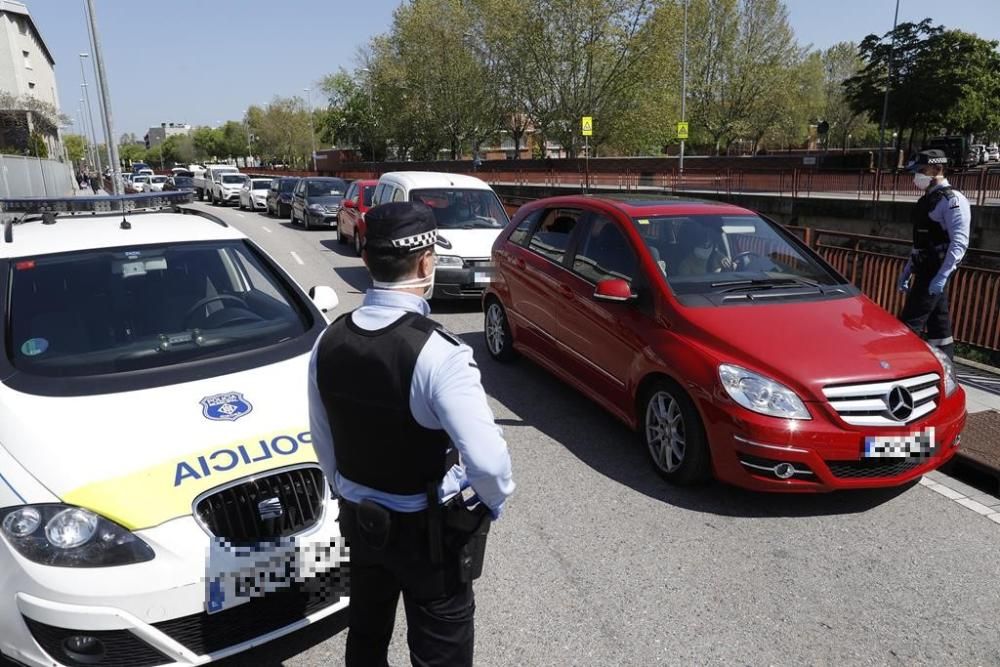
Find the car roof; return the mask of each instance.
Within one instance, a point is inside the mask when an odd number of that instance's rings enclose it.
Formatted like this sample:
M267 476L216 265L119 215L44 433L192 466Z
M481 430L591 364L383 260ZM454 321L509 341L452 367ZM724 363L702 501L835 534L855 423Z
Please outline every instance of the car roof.
M487 190L492 190L484 181L472 176L442 172L406 171L388 172L382 175L378 182L389 182L401 186L407 190L429 188L453 188Z
M223 225L202 214L183 214L170 211L127 212L126 217L131 226L130 230L121 228L122 212L94 215L59 216L54 224L45 224L40 220L33 220L13 225L13 243L0 241L0 258L31 257L67 252L116 247L135 247L154 244L245 239L245 235L232 227Z
M626 193L612 193L603 195L568 195L545 198L532 203L544 202L545 206L565 206L578 205L588 202L601 202L614 207L631 217L677 216L696 215L756 215L752 210L726 203L692 198L657 195L645 195Z

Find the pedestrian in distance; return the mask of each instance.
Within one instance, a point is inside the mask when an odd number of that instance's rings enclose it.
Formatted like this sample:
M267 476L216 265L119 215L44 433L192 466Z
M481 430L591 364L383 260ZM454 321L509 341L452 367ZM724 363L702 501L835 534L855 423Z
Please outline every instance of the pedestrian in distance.
M900 319L918 335L925 336L928 343L939 349L950 358L954 358L954 343L946 285L966 254L970 237L971 209L966 197L952 187L945 177L945 170L948 160L944 152L936 148L919 152L907 166L908 170L914 173L914 185L925 192L912 210L913 245L910 257L898 280L898 289L907 294Z
M475 606L472 582L482 571L488 529L514 488L507 446L491 412L471 349L428 317L434 281L436 222L432 209L422 204L395 201L368 210L363 258L373 281L360 308L337 319L318 340L311 358L308 383L311 431L314 449L340 507L340 526L350 549L350 597L346 660L347 666L385 667L399 598L403 598L411 663L420 666L462 667L473 664Z
M99 190L99 181L98 177L95 173L91 173L88 177L89 184L92 190L94 195L97 195Z

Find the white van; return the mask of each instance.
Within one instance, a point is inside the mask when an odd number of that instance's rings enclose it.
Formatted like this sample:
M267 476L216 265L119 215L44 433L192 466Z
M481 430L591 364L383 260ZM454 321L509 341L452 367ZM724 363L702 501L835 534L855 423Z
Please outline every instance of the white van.
M483 181L472 176L435 172L390 172L381 176L373 196L373 205L394 201L410 201L426 204L434 211L438 228L434 298L458 299L469 298L479 299L490 280L492 269L491 252L494 241L509 222L506 212L495 192Z

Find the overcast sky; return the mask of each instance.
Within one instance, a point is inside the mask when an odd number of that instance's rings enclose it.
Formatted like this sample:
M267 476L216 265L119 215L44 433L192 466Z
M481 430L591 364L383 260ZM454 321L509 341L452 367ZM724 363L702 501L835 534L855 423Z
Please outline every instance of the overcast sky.
M96 0L99 30L108 74L116 135L131 131L140 137L152 126L171 121L209 125L241 117L248 105L265 103L274 96L308 95L302 89L314 87L319 78L342 67L354 69L356 50L375 34L386 31L399 0L290 0L278 2L259 0L172 0L168 2L126 2L122 0ZM785 0L799 42L823 48L844 40L859 41L867 34L891 30L895 0ZM83 0L24 0L56 61L58 88L63 112L76 119L81 78L79 52L89 52ZM901 0L900 22L927 18L1000 41L1000 0ZM318 106L326 102L313 92L311 101Z

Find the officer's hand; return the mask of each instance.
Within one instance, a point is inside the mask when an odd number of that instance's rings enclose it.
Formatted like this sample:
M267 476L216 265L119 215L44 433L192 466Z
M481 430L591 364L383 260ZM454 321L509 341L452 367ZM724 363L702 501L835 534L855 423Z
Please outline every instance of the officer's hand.
M936 276L931 282L928 289L930 295L938 295L943 294L946 282L946 278L941 276Z
M909 291L909 280L911 276L911 270L908 264L901 274L897 284L897 288L899 292L904 292L904 293Z

